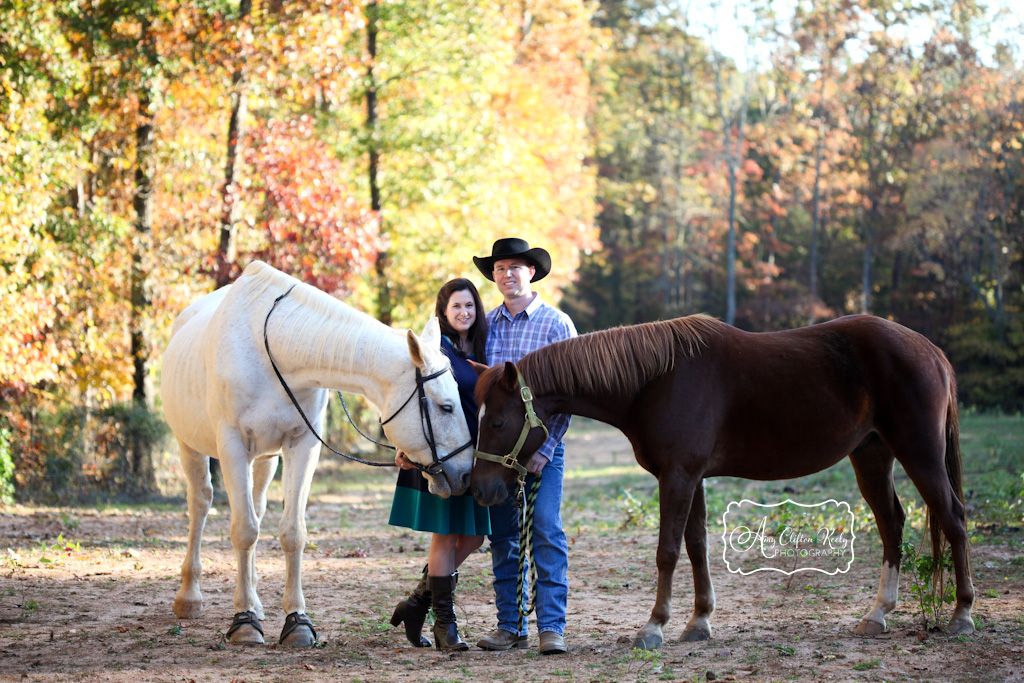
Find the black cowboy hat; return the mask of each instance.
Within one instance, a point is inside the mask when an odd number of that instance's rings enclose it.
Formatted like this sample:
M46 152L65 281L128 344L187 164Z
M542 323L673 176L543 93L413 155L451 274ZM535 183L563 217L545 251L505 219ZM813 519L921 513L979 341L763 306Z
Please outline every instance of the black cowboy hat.
M541 248L530 248L528 241L518 238L503 238L494 242L490 257L473 257L474 263L487 279L493 281L493 266L496 261L507 259L521 259L534 266L536 271L531 281L535 282L542 279L551 271L551 259L549 253Z

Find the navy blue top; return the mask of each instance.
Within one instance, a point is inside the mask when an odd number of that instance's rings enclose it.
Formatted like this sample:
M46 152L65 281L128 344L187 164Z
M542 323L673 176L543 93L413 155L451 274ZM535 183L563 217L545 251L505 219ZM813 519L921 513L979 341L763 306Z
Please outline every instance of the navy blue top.
M468 356L455 348L451 342L446 336L442 336L441 349L446 356L450 359L452 367L452 373L457 383L463 411L466 418L473 443L476 442L478 427L478 414L474 396L475 387L478 377L476 372L469 363L468 359L473 358L472 353Z

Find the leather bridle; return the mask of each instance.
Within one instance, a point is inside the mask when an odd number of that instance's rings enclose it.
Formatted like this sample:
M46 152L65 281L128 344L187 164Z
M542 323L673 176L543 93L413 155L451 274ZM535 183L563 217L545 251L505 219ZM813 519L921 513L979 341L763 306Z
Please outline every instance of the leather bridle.
M448 479L443 463L473 445L472 439L447 455L439 457L426 394L424 386L428 381L435 379L450 371L451 367L447 367L424 377L416 367L416 386L406 400L388 419L381 422L382 426L393 420L411 401L413 397L418 395L421 421L424 437L431 451L432 461L428 466L408 460L412 466L429 475L443 474ZM294 285L275 299L264 323L264 338L265 346L272 368L290 400L311 432L324 446L337 455L359 463L378 467L395 466L395 463L384 463L368 461L336 450L324 441L311 424L283 377L274 360L269 348L268 327L270 316L280 301L288 295L295 286ZM394 446L377 444L395 450Z

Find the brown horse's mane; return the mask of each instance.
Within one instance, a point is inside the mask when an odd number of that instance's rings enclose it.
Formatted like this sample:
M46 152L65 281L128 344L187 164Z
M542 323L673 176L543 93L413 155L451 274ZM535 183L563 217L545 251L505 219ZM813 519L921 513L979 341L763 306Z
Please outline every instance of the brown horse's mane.
M589 395L597 393L634 394L652 380L672 371L680 358L694 358L709 344L709 337L720 333L725 324L710 316L700 314L671 320L612 328L561 341L528 354L521 359L518 365L528 383L537 395Z

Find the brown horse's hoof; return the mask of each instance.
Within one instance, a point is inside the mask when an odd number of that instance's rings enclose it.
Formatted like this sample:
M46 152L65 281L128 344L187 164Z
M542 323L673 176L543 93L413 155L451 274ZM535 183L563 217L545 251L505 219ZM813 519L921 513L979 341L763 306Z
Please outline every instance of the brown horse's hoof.
M258 645L264 643L264 633L260 621L254 612L250 611L235 613L233 621L226 635L229 641L234 644L247 645Z
M632 644L633 649L650 650L656 650L662 645L663 639L662 637L655 634L638 634Z
M973 620L969 618L965 619L954 619L950 621L945 630L948 635L972 635L975 631L975 626Z
M702 627L694 627L685 629L680 638L680 642L697 642L711 639L711 633L706 629Z
M312 647L316 642L318 637L310 619L304 614L294 612L286 617L285 625L279 639L279 644L285 647L300 648Z
M862 619L856 628L854 633L859 635L874 636L880 635L886 631L886 624L872 620Z

